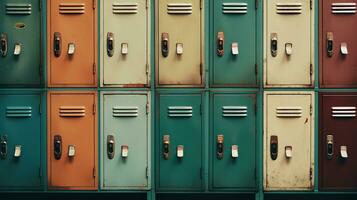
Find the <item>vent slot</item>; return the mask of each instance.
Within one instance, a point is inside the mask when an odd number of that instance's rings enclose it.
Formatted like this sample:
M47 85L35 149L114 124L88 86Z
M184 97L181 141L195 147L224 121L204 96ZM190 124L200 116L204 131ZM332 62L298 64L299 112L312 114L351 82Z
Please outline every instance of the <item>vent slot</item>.
M192 4L190 3L169 3L171 4L167 4L167 13L170 14L192 14Z
M62 14L84 14L85 12L85 4L83 3L61 3L59 6L59 13Z
M356 12L356 3L332 3L332 13L335 14L355 14Z
M6 107L6 117L13 118L27 118L32 116L32 107L25 107L27 106L22 107L18 107L8 106L10 107Z
M222 10L223 14L246 14L248 10L247 8L248 4L246 3L223 3L222 6Z
M31 4L13 4L9 3L11 4L6 4L6 14L9 15L30 15L31 13L32 8Z
M138 3L113 3L112 6L113 14L134 14L138 13Z
M356 117L356 107L332 107L332 117L337 118L352 118Z
M83 106L61 106L59 110L59 113L60 117L84 117L85 115L85 107Z
M302 12L302 4L300 3L277 3L276 6L276 13L279 14L301 14Z
M171 107L172 106L168 107L168 116L171 117L191 117L193 116L192 111L192 107L190 106L173 106Z
M276 116L280 118L298 118L302 117L302 107L290 106L286 106L288 107L277 107L276 110Z
M225 117L246 117L247 115L247 107L245 106L223 106L222 109L222 116Z
M113 112L113 117L137 117L138 115L138 107L132 106L116 106L112 108Z

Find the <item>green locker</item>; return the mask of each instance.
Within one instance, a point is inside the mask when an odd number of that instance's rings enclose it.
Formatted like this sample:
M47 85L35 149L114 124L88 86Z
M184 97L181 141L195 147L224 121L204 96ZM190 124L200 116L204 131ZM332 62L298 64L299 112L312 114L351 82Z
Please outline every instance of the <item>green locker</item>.
M0 85L23 87L27 87L38 86L41 82L41 50L41 10L40 6L41 0L2 0L0 3L0 47L0 61L1 65L0 70Z
M157 143L158 153L157 157L158 161L157 174L157 186L160 191L168 190L183 191L193 191L201 190L203 185L202 177L203 178L202 158L203 154L202 147L202 97L201 93L159 93L156 101L157 103L157 119L158 131L156 139Z
M240 94L224 93L213 93L211 96L211 116L210 155L211 168L210 185L210 189L217 190L252 190L256 188L255 169L256 171L256 115L256 95L253 93Z
M0 189L5 190L29 190L40 189L41 185L42 165L41 166L42 159L45 159L41 145L41 141L45 140L41 136L41 115L40 110L41 102L41 98L40 94L8 94L2 93L0 96L0 167Z
M140 190L150 189L150 146L149 139L150 125L149 94L145 92L128 92L124 93L112 92L103 92L101 96L102 108L101 121L102 125L101 140L101 188L107 190L117 189Z
M214 0L216 1L211 1L213 5L213 17L212 21L213 33L211 39L211 55L213 62L210 72L211 72L211 86L241 86L243 87L256 86L257 82L256 48L257 42L257 15L258 11L255 0Z

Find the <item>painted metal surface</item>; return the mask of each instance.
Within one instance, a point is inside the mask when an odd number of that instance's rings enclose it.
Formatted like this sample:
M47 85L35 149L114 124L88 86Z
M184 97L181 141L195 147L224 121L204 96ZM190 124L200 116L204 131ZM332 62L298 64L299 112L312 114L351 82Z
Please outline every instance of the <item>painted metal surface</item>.
M0 2L0 8L2 12L0 14L0 41L1 39L0 61L1 65L0 70L0 85L24 87L39 86L41 83L41 53L41 17L40 0L4 0Z
M319 165L319 169L320 178L319 185L321 190L357 190L357 174L356 170L357 166L356 156L357 152L357 142L355 132L357 128L356 108L357 106L357 93L322 93L320 96L320 129L319 146L320 152L319 156L320 160Z
M325 0L320 2L320 44L319 48L320 54L320 87L357 87L357 76L356 72L357 62L357 38L355 37L356 27L355 25L357 20L356 6L357 2L356 0Z
M146 93L116 93L106 92L102 94L102 121L103 127L101 135L101 181L101 185L102 189L121 189L144 190L149 188L150 175L149 154L150 150L149 139L150 108L149 100L150 96Z
M203 53L202 48L202 33L203 21L202 12L203 8L201 0L182 1L174 0L162 0L156 1L157 7L157 24L156 47L157 51L156 78L157 85L170 87L171 86L178 86L182 87L193 86L199 86L203 85L202 66Z
M256 111L255 102L256 104L256 94L245 94L213 93L211 96L211 117L212 129L210 137L211 143L210 148L211 172L210 185L213 190L252 189L256 187L255 169L256 165ZM219 143L219 137L222 137L222 141L221 146Z
M97 0L53 0L48 1L47 22L47 40L48 46L47 50L48 62L48 86L51 87L91 87L96 86L97 80Z
M312 190L314 184L313 180L314 174L314 150L313 145L314 131L314 96L313 92L265 92L264 107L264 190Z
M211 56L213 57L212 74L212 78L211 85L216 86L241 86L245 87L250 86L255 86L257 82L256 47L257 43L257 13L256 2L253 0L218 0L213 2L213 33L211 39ZM220 38L220 33L222 37Z
M314 1L306 0L266 0L265 3L265 42L264 77L265 81L264 82L265 87L312 87L314 74L313 66L314 62L314 42L313 38L314 34Z
M107 0L101 2L101 46L102 68L101 86L139 87L147 86L149 83L149 74L150 70L149 65L149 54L150 12L150 1L146 0L137 0L128 2L124 0Z
M97 108L96 106L97 96L96 92L56 92L52 91L48 93L48 136L47 141L48 153L47 157L48 161L48 184L50 189L83 190L93 190L97 189L97 139Z

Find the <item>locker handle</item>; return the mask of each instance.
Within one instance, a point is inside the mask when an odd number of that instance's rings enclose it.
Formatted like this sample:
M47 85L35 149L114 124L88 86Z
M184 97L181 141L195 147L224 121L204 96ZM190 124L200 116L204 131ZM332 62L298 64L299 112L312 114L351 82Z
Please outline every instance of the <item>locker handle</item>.
M348 55L348 52L347 43L341 43L341 54L344 55Z
M332 57L333 53L333 34L332 32L328 32L327 35L327 53L328 57Z
M0 46L1 44L0 52L3 58L4 57L7 55L8 46L8 42L7 35L6 33L2 33L0 37Z
M17 56L19 56L21 53L22 45L19 43L15 43L14 51L14 55Z
M270 139L270 150L271 158L272 160L276 160L278 155L278 136L272 135Z
M271 54L274 58L275 57L277 56L278 44L278 40L277 33L272 33L271 36Z
M162 53L163 57L167 57L169 53L169 34L167 33L162 33L161 42Z
M217 158L221 160L222 158L223 160L224 150L224 135L217 135Z
M347 146L341 146L340 149L341 158L346 159L348 158Z
M170 140L170 136L168 135L164 135L163 138L163 156L166 161L169 157L169 150Z
M220 58L221 57L224 55L224 32L218 32L217 37L217 54Z
M107 138L107 155L109 159L113 159L115 154L115 140L113 135L108 135Z
M327 135L327 157L328 159L332 159L334 152L333 135Z
M55 135L54 138L54 156L56 160L59 160L61 158L62 152L62 137L59 135Z
M285 43L285 52L287 56L291 56L293 53L293 44L291 43Z
M0 151L1 149L0 153L1 159L5 159L7 155L7 138L6 136L2 136L1 138L0 145Z
M61 55L61 45L62 47L61 40L61 34L59 32L55 32L54 35L54 54L57 58L58 57Z
M114 34L112 32L108 32L107 35L107 54L110 58L111 57L114 55Z

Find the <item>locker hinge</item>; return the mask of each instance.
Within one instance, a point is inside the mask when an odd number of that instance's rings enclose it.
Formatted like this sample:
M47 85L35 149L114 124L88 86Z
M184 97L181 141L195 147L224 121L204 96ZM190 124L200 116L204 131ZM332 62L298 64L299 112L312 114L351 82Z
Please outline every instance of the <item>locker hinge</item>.
M313 111L313 107L310 103L310 116L312 116Z
M203 7L203 0L200 0L200 9L204 8Z
M93 112L92 112L94 116L96 113L96 104L93 104Z
M203 65L204 64L200 63L200 75L202 75L203 71Z
M146 8L149 8L149 0L146 0Z
M93 178L97 177L96 176L96 170L94 166L93 168Z
M313 176L313 170L314 169L310 168L310 180L312 180Z
M93 75L97 74L96 73L96 63L93 63Z
M255 64L255 74L257 77L258 71L258 64Z
M257 178L257 171L255 167L254 172L255 181Z
M39 106L39 114L41 115L42 114L41 103L40 101Z
M41 80L42 77L42 66L43 65L39 64L39 74L41 81L42 79Z
M313 6L313 2L314 1L310 0L310 10L312 10Z
M150 177L149 176L149 169L150 168L146 167L146 178Z
M39 168L39 177L42 177L42 170L43 169Z
M97 0L93 0L93 9L96 9L96 4Z
M42 9L42 0L40 0L39 3L39 11L43 10Z
M146 67L146 74L149 74L149 64L147 62Z
M200 173L199 171L200 175L200 179L203 179L203 169L204 168L200 167Z
M313 64L310 64L310 76L314 75L313 74Z
M203 106L201 102L200 107L200 115L202 115L203 111Z
M259 5L259 0L255 0L255 9L258 9Z
M146 114L148 114L150 110L149 111L150 107L149 109L149 103L147 103L146 106Z

